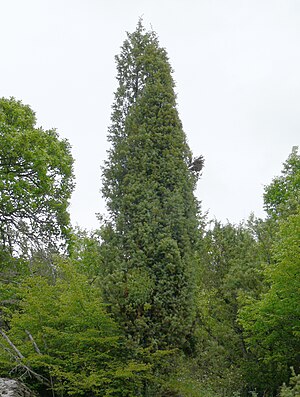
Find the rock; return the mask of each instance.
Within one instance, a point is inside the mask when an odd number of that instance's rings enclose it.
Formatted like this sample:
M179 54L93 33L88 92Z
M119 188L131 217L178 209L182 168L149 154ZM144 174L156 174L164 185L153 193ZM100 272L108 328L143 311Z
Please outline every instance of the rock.
M35 397L35 394L26 386L24 384L17 380L10 379L4 378L0 378L0 397Z

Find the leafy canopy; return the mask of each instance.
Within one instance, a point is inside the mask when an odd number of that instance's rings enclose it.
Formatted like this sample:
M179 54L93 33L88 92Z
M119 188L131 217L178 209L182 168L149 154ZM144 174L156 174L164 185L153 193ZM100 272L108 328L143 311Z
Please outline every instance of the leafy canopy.
M292 213L295 212L300 205L300 156L298 153L298 147L294 146L291 153L286 161L283 165L283 169L281 175L273 179L272 183L265 188L264 201L265 208L269 216L278 219L287 216Z
M61 396L70 395L78 396L82 395L105 396L138 396L143 377L147 375L150 367L135 360L131 351L126 345L119 330L114 322L107 313L101 299L99 289L90 284L86 277L77 273L72 265L68 263L56 264L58 276L54 284L49 282L45 277L31 277L24 280L18 292L20 300L20 310L14 312L10 320L10 329L7 334L9 339L22 355L16 354L16 350L2 338L0 346L0 374L6 374L13 370L15 374L23 376L34 373L39 375L37 387L42 391L46 388L51 388ZM31 372L26 371L29 367Z
M36 128L36 120L35 115L31 108L12 98L8 99L0 98L0 105L0 239L0 247L23 253L30 247L41 247L45 245L54 246L56 242L61 242L68 236L69 228L69 216L67 209L71 193L73 189L73 160L70 150L70 146L66 140L60 140L55 130L49 130L45 131L41 128Z

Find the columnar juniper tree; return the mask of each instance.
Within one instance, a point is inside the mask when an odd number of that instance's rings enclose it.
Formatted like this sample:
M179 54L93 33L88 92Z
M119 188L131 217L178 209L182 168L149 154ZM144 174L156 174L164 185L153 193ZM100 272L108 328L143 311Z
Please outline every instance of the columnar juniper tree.
M103 193L107 201L110 217L103 234L107 261L105 283L106 296L116 316L124 328L127 335L141 346L161 349L185 346L191 333L194 314L193 303L194 287L193 281L194 253L198 230L198 204L193 194L198 173L191 169L191 155L177 110L171 69L166 52L159 44L155 32L146 32L140 20L135 32L128 35L121 49L121 54L116 57L119 85L115 95L109 138L112 145L103 172Z

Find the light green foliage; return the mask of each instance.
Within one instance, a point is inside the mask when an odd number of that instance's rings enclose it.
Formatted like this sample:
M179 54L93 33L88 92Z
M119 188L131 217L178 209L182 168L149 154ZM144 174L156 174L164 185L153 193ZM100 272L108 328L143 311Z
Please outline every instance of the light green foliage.
M129 358L132 354L122 338L114 322L107 314L100 298L98 289L93 288L88 282L85 276L78 274L69 264L63 264L57 268L58 276L56 284L49 284L48 280L42 277L32 277L25 280L19 291L20 302L20 310L14 313L10 321L10 330L7 335L24 357L24 359L16 358L16 352L3 338L1 342L0 357L1 372L5 374L14 368L17 375L27 372L22 364L27 366L41 376L49 386L61 396L69 395L118 396L140 396L139 391L142 386L142 379L148 374L149 366L137 362L134 358Z
M154 32L146 33L140 21L135 32L128 36L117 59L118 78L119 86L115 96L109 139L112 145L104 170L104 183L103 192L107 202L110 215L110 221L103 230L103 251L107 259L106 294L107 299L112 305L113 312L125 329L127 334L142 346L150 346L154 348L181 347L187 343L187 337L191 332L194 308L193 299L194 294L193 279L194 255L198 224L198 206L193 194L196 178L188 168L191 156L177 111L171 70L165 50L160 47Z
M282 174L278 177L274 178L271 184L266 187L264 197L265 208L269 216L277 219L288 215L297 211L300 205L300 156L298 153L298 147L294 145L292 152L283 166Z
M1 97L0 102L0 235L0 245L9 248L11 252L15 250L19 253L26 253L28 247L42 247L45 243L54 247L56 242L61 242L68 236L69 228L69 215L67 211L68 202L73 188L73 175L72 166L73 162L68 141L60 140L55 130L45 131L41 128L37 128L35 115L29 106L23 104L13 98L7 99Z
M277 240L273 248L273 264L267 267L265 271L266 280L270 286L267 292L263 294L259 300L250 300L248 305L241 310L240 320L245 330L249 347L265 362L265 366L271 368L275 386L280 385L287 377L291 364L297 369L299 365L300 335L300 311L299 307L300 295L299 289L300 279L300 211L280 223Z
M280 384L288 379L290 365L296 368L300 365L298 354L300 346L299 341L299 306L300 258L299 244L300 234L300 205L299 201L300 193L300 158L297 152L297 147L295 147L285 163L280 177L274 178L271 184L265 188L265 206L269 216L265 222L260 222L257 229L259 242L261 246L263 241L268 254L265 258L264 282L265 286L260 297L249 297L244 302L245 306L240 311L240 322L243 326L250 354L256 357L257 363L248 368L254 384L263 392L274 393ZM264 239L259 237L264 234Z
M269 218L265 219L256 218L252 213L247 222L247 227L250 232L257 243L257 250L258 250L261 263L271 264L271 252L273 243L276 237L276 223L273 219Z
M100 232L98 231L89 232L78 228L74 230L72 235L71 242L69 250L71 259L73 264L80 273L86 275L90 281L90 282L98 284L103 274L103 265L104 259L101 250Z
M300 374L296 375L294 370L292 367L292 375L289 382L290 387L285 384L282 386L280 392L279 397L300 397Z

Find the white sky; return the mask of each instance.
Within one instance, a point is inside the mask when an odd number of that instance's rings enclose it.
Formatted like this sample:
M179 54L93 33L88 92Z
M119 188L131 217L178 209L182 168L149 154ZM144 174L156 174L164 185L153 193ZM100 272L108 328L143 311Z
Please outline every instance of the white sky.
M106 138L114 92L116 88L114 56L119 53L126 31L132 32L142 14L146 28L152 26L159 36L161 45L167 49L177 85L179 113L191 148L195 155L202 154L206 161L203 175L195 195L202 201L203 210L209 210L209 215L223 221L237 222L248 217L251 211L263 217L262 206L263 186L279 173L293 146L300 144L300 0L67 0L0 0L0 97L15 97L30 105L37 115L38 125L44 128L57 128L60 136L70 141L75 159L76 187L72 200L71 213L73 224L88 228L99 227L95 212L104 212L105 204L100 194L101 178L100 166L106 157L108 146Z

